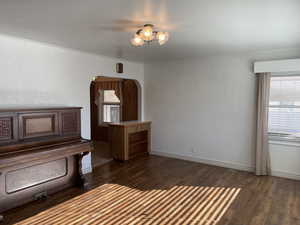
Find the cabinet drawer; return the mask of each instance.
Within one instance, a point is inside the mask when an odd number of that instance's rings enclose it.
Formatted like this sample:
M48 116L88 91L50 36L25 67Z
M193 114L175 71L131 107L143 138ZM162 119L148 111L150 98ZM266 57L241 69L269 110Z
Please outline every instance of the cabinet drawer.
M129 145L128 149L129 157L130 158L137 156L137 155L146 153L148 150L148 131L146 130L147 131L142 131L134 133L129 134L129 138L128 136L129 141Z
M132 158L139 155L144 154L148 152L148 143L146 140L145 142L141 142L133 144L130 144L129 147L129 158Z
M137 142L146 141L148 140L148 131L140 131L142 132L138 132L129 134L129 144L133 144Z

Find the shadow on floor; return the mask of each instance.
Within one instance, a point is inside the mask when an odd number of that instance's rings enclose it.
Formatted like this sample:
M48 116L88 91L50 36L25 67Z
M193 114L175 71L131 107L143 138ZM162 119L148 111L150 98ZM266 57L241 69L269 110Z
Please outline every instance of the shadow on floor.
M102 165L109 162L113 160L111 153L110 146L110 144L106 142L95 141L93 142L94 150L92 153L92 165L94 169L96 167Z

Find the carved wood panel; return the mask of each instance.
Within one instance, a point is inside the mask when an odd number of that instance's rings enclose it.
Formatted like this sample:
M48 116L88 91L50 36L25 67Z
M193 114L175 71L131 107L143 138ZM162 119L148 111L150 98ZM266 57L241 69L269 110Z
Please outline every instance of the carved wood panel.
M30 118L26 119L25 128L26 134L30 135L31 134L42 133L49 132L53 132L54 128L54 117L44 117L39 118Z
M58 113L56 112L52 112L54 113L25 113L20 115L19 117L20 139L23 139L39 137L45 137L59 134L59 126Z
M5 177L6 181L6 191L8 194L26 189L27 188L57 179L67 175L67 158L64 158L56 160L31 166L28 166L11 171L7 172Z
M80 107L70 108L60 108L30 109L14 109L10 111L10 109L6 110L0 109L0 152L6 149L1 147L10 143L16 143L20 141L26 141L30 142L35 140L40 141L45 138L45 139L52 138L77 137L81 136L80 113Z
M4 118L0 118L0 139L1 141L6 140L11 140L13 137L13 130L12 121L13 121L11 117L6 117Z
M80 127L78 120L79 122L79 112L75 111L67 112L62 112L61 116L62 118L62 133L64 134L68 134L79 133L79 125Z

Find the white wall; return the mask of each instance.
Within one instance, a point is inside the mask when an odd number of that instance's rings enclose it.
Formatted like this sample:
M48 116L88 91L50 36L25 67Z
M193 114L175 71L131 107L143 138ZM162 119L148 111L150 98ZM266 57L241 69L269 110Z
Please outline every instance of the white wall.
M271 53L262 53L257 56L232 56L212 57L182 61L145 64L145 79L146 83L144 88L144 68L143 64L124 61L124 77L138 80L146 91L146 119L153 120L153 150L159 153L224 166L249 170L253 167L254 157L255 103L255 78L252 72L252 62L257 59L262 60L299 57L299 51L292 52L284 52L280 54L276 52ZM97 75L114 76L121 76L115 73L115 63L121 60L85 53L12 37L0 35L0 108L9 105L47 105L82 106L82 134L84 138L90 138L89 86L92 77ZM300 174L300 147L271 144L270 148L273 171L275 175L286 176L297 178ZM90 170L90 158L86 157L84 164L86 173Z
M5 107L8 105L33 105L37 106L46 105L79 106L83 107L82 114L82 137L90 139L90 109L89 88L92 78L97 75L112 76L120 76L138 80L143 88L144 82L144 68L143 64L124 61L124 75L115 74L115 63L121 60L117 59L94 55L77 51L44 44L36 42L0 35L0 107ZM84 168L86 172L90 171L90 155L84 159Z
M232 55L230 56L213 56L205 58L166 62L155 62L145 65L145 100L146 104L145 113L146 119L153 121L153 154L175 157L243 170L253 170L254 164L255 131L256 127L256 79L253 73L253 62L256 58L250 55ZM273 144L270 146L273 175L297 178L300 174L300 151L299 147ZM268 58L268 54L261 54L256 57L262 59Z
M274 141L270 141L270 143L269 147L271 159L272 175L277 176L300 180L300 145L298 144L279 142Z
M146 119L153 120L153 151L174 154L182 156L194 158L196 160L208 160L211 162L230 164L242 169L251 167L253 164L254 155L252 150L254 146L255 112L255 77L250 70L250 64L247 60L236 57L214 57L181 61L176 61L170 62L149 64L145 65L145 76L146 92L145 96L146 108L145 113Z

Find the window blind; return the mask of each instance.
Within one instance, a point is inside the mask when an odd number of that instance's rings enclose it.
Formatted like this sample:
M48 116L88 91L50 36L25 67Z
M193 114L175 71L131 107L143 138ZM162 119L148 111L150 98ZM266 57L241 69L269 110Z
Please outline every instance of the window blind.
M277 77L275 76L271 78L270 91L269 117L269 133L287 135L300 136L300 76L287 76Z

